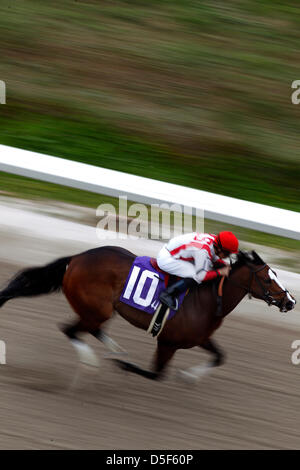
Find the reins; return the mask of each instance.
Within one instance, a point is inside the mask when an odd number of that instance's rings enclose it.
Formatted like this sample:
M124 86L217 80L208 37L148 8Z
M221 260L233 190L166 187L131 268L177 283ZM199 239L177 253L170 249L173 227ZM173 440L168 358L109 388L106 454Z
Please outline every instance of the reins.
M225 280L225 276L222 276L222 277L219 283L217 291L217 306L216 317L221 317L223 316L222 307L223 287L224 281Z
M228 276L228 281L229 281L239 287L244 289L250 298L252 298L253 294L251 291L251 286L254 278L255 281L260 287L262 291L262 298L269 306L272 305L276 304L277 300L273 297L289 292L285 289L286 290L281 290L278 292L271 292L264 287L261 281L257 275L257 274L266 268L267 264L265 264L260 267L256 270L253 270L246 262L245 265L246 266L250 269L251 273L251 274L248 287L246 287L234 281L229 277Z
M222 277L219 284L218 289L218 296L221 297L222 297L223 293L223 286L225 278L225 276L222 276Z

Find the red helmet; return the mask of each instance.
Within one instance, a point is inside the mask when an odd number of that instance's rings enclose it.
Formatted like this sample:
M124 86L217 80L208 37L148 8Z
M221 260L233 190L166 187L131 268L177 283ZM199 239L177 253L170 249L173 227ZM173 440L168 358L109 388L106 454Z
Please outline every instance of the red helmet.
M235 235L231 232L227 231L223 231L218 234L215 241L215 244L223 251L231 253L237 253L238 251L238 247L239 243L238 240Z

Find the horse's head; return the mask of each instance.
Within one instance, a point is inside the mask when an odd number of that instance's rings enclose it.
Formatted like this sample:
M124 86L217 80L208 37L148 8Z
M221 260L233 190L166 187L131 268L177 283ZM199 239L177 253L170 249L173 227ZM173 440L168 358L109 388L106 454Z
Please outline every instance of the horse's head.
M285 288L278 279L276 274L259 256L254 250L251 253L240 251L236 262L233 266L233 273L237 267L243 267L240 278L240 286L244 288L250 296L264 300L269 305L275 305L279 308L281 312L286 312L291 310L295 307L296 301L292 295Z

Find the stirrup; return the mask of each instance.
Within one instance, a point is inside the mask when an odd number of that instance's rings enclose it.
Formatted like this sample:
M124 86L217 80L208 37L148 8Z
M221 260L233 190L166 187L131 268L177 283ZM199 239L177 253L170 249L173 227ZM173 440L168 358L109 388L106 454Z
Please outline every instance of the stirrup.
M159 298L162 303L166 305L171 309L174 310L178 310L178 299L173 297L165 291L160 294Z

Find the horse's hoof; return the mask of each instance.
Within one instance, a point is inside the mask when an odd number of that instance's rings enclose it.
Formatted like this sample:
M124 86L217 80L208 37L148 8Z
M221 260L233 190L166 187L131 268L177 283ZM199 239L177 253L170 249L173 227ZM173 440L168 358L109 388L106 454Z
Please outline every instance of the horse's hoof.
M212 365L213 364L209 363L206 365L196 366L188 369L186 370L180 370L178 374L179 378L185 382L191 384L195 384L202 378L210 373L212 369Z
M224 364L225 362L225 358L223 355L218 357L212 362L212 367L218 367Z
M177 378L187 384L191 385L195 385L197 384L199 380L198 376L187 371L181 370L180 369L177 373Z
M136 366L132 363L119 359L115 358L112 358L113 361L120 369L129 372L127 371L132 371L137 369L137 366Z
M152 380L157 380L160 378L160 374L151 371L145 370L141 368L133 363L132 363L118 359L113 359L114 363L120 368L125 371L137 374Z
M81 341L76 339L72 339L71 342L78 354L80 362L83 364L93 367L99 367L100 363L98 358L91 348L85 343Z

